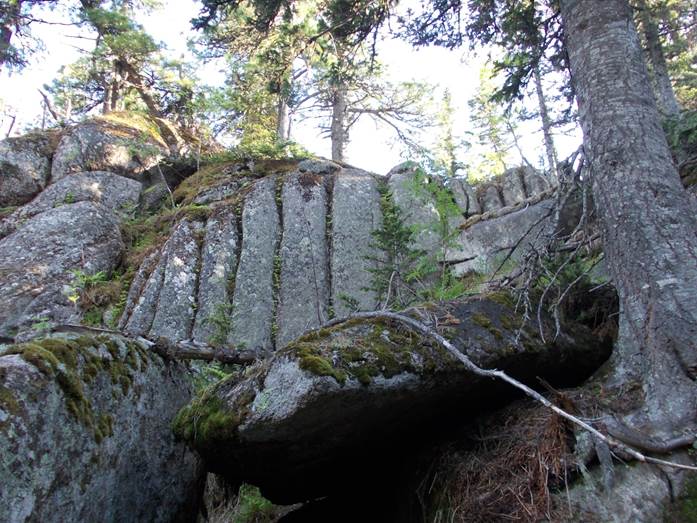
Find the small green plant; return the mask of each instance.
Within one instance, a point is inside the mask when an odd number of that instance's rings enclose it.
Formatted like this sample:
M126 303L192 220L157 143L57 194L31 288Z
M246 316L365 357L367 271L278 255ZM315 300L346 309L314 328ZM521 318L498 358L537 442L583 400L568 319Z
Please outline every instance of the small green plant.
M244 484L239 488L237 504L235 508L232 523L254 523L268 522L273 521L277 511L276 508L270 501L263 497L260 491L257 487L248 484Z
M360 310L360 305L358 300L352 296L345 293L339 293L338 298L344 306L348 309L351 314Z
M365 257L373 264L373 268L369 269L372 275L371 283L368 289L375 292L381 301L386 300L391 307L402 308L408 304L409 300L407 296L403 296L400 292L393 292L398 287L406 283L407 275L411 273L413 267L417 260L426 254L413 248L414 232L410 227L406 226L401 209L395 204L393 196L386 183L379 183L378 188L383 220L380 228L372 232L373 241L370 246L379 254Z
M213 331L210 335L208 339L209 344L216 347L220 347L226 344L232 329L232 319L233 305L228 303L219 303L214 306L214 311L205 319L205 324L210 325Z
M239 367L234 365L226 365L216 361L211 363L198 364L193 367L194 371L192 380L194 388L197 392L201 392L212 385L234 373L239 371Z
M75 195L71 192L67 192L64 197L63 202L65 204L70 204L75 203Z
M122 280L114 273L114 278L110 279L108 274L102 271L92 274L87 274L80 269L71 271L72 281L64 287L64 294L73 305L83 311L83 323L92 326L97 326L101 325L105 307L116 302L121 294Z
M47 332L51 327L51 323L48 317L42 316L38 316L33 319L31 325L31 329L38 334L43 334Z

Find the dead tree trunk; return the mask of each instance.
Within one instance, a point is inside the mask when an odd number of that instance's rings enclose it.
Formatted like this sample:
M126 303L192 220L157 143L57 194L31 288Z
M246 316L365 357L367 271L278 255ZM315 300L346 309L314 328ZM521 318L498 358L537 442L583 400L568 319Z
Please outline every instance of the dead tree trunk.
M620 334L611 362L612 372L606 383L609 393L625 394L619 402L627 412L621 413L636 426L658 435L694 428L697 411L697 303L697 206L682 186L665 138L628 0L561 0L561 11L590 170L595 205L600 219L606 259L621 301ZM637 392L632 399L626 393L629 388Z
M552 124L543 87L539 63L533 68L533 74L541 119L547 159L551 176L555 181L558 177L557 163L557 157L551 130Z
M330 132L332 156L333 161L343 162L347 138L346 123L347 106L346 95L346 87L339 80L332 88L332 114Z
M638 0L638 14L646 46L646 55L649 63L655 96L659 110L663 116L674 117L679 115L680 109L670 78L662 44L660 40L658 28L646 1L647 0Z
M277 129L276 133L278 143L286 142L289 138L289 112L287 100L286 96L280 95L277 105Z

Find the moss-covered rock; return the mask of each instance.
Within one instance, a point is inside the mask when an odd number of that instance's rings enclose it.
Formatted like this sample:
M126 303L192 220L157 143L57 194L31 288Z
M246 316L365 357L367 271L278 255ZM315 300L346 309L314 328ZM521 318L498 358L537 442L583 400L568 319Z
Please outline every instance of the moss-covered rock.
M174 424L175 433L207 457L210 468L233 481L246 481L260 486L264 494L277 503L289 503L328 494L374 465L370 462L382 453L389 454L456 417L479 411L486 403L501 401L511 391L504 385L470 374L451 354L425 337L394 321L355 319L305 335L254 368L246 378L229 378L217 384L181 411ZM535 384L538 375L555 384L574 383L590 374L608 355L610 347L597 342L588 330L576 326L546 346L535 328L519 329L522 320L504 296L497 295L496 301L484 297L432 307L431 312L446 326L443 331L474 363L487 368L502 368L518 378ZM542 328L549 334L553 324L546 321Z
M54 181L72 173L88 171L107 171L130 178L139 179L141 173L154 166L170 153L156 123L139 114L123 112L89 120L67 130L63 135L56 149L51 167L51 177Z
M0 473L4 481L0 493L0 521L55 520L57 514L66 521L170 521L192 510L200 470L197 458L176 441L168 429L176 411L191 398L185 367L166 362L135 342L118 336L54 336L8 347L0 355Z

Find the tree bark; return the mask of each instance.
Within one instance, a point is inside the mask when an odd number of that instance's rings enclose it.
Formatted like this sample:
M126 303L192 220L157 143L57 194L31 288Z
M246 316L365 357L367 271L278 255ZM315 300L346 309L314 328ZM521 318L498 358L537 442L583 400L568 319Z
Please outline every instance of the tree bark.
M21 10L22 4L22 0L18 0L13 3L8 3L0 8L0 12L3 16L3 23L0 27L0 69L8 61L11 45L11 41L14 34L13 26L17 24Z
M551 176L555 180L558 178L557 157L551 130L552 124L548 109L543 87L539 63L533 68L533 74L538 102L539 110L541 119L547 159Z
M697 334L697 206L682 186L664 134L632 16L627 0L560 0L567 47L590 168L594 201L600 220L606 258L621 301L620 335L611 360L611 373L605 385L618 396L635 386L639 389L636 405L622 397L625 419L659 437L694 427L696 418Z
M287 100L284 96L279 94L279 98L277 106L277 141L280 143L287 141L289 138L289 112Z
M332 156L332 161L343 162L344 160L345 149L347 138L346 123L345 121L347 112L346 87L340 81L332 87L332 112L330 132Z
M638 10L639 18L646 45L646 54L651 67L651 74L655 96L658 108L662 115L668 117L675 117L679 115L680 109L670 78L662 44L660 40L658 28L650 10L646 0L638 0Z

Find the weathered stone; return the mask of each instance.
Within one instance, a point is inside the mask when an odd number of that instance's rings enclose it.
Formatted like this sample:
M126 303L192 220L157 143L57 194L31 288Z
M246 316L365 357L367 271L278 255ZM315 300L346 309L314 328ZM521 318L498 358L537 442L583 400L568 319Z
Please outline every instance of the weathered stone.
M141 173L154 166L157 162L168 154L169 150L161 139L150 132L106 119L95 119L80 124L72 128L63 135L54 155L51 171L53 181L58 180L69 174L86 171L107 171L138 180Z
M325 180L323 176L308 172L291 174L285 177L282 193L283 217L283 234L280 247L281 271L280 294L277 319L278 325L277 348L282 347L307 329L319 326L328 319L328 259L326 239L326 228L327 194L324 184Z
M145 277L145 282L142 288L142 291L134 302L130 315L125 322L124 332L134 335L146 335L149 331L151 326L157 309L159 296L162 287L167 258L165 251L161 257L159 251L154 259L157 263L153 269L148 271L146 263L142 265L139 271L138 278ZM128 295L137 288L135 280ZM128 311L125 311L120 323L123 322Z
M559 505L565 507L570 506L571 514L568 521L578 522L591 521L601 521L609 523L623 523L629 521L639 523L651 523L659 521L682 521L682 519L665 519L666 511L679 488L675 476L646 463L616 464L613 469L614 473L614 481L611 490L602 489L601 469L596 468L589 474L588 481L579 481L567 488L563 496L557 496ZM676 459L677 462L692 465L691 459Z
M34 521L151 521L163 522L192 520L202 470L198 458L171 435L170 423L178 409L189 400L191 392L185 367L162 359L133 342L120 337L80 338L69 339L54 337L23 345L10 346L0 358L0 475L3 479L0 491L0 520L14 523Z
M512 168L505 171L500 180L504 206L510 206L526 199L526 193L522 175L523 168Z
M243 345L250 349L272 350L273 346L272 331L274 308L274 273L277 262L275 256L280 236L280 218L276 203L276 177L268 177L257 181L248 195L244 205L242 216L242 242L239 263L236 274L233 304L231 343L237 346Z
M155 251L146 256L139 268L130 286L123 312L118 324L118 329L125 332L141 334L147 332L154 316L154 304L146 304L144 298L146 286L150 280L154 270L158 266L159 252ZM151 286L151 294L156 285L155 281L159 282L155 296L159 294L162 278L160 273L159 278L155 277L152 281ZM151 313L149 319L145 320L145 308ZM141 312L134 314L135 306L141 306ZM147 305L152 305L152 307L147 307Z
M369 289L372 279L371 269L377 265L370 259L380 255L372 245L375 241L371 234L381 227L382 219L377 181L371 174L355 169L345 169L335 179L332 198L331 263L332 302L335 314L340 317L348 314L353 311L346 299L355 300L358 310L373 310L378 302L375 292Z
M429 254L436 253L441 243L438 233L439 216L433 196L417 184L422 183L429 183L428 178L419 174L419 167L412 162L407 162L392 169L388 175L388 184L395 204L402 212L405 225L413 228L416 232L413 243L413 249L422 250Z
M298 171L321 175L328 175L336 173L341 170L341 166L331 161L320 159L307 159L299 162L297 167Z
M471 271L485 273L495 270L513 248L515 249L510 259L517 260L529 247L530 241L541 242L546 238L544 234L540 235L540 229L553 230L553 212L554 202L546 200L535 205L496 218L480 221L461 231L455 247L448 251L446 259L453 264L453 270L456 275L461 275Z
M202 226L201 222L191 222L185 219L178 223L162 251L167 254L162 279L162 283L156 303L156 308L149 335L152 340L161 336L173 340L180 340L189 339L191 335L194 317L196 300L196 290L200 260L199 246L195 235Z
M482 213L502 208L504 204L501 198L498 187L493 183L486 183L477 188L478 197L480 204L481 211Z
M551 186L548 180L541 174L529 168L519 168L526 188L527 196L530 197L549 189Z
M209 342L213 336L226 336L220 329L225 330L222 326L217 328L211 321L215 318L222 320L230 317L231 299L228 289L237 267L237 257L239 249L239 242L237 228L237 219L232 208L228 206L216 209L215 213L206 221L205 236L201 256L201 269L199 277L198 296L196 315L193 333L193 339L201 342Z
M466 180L462 179L454 178L449 180L448 181L448 186L458 207L464 215L468 215L473 214L469 212L470 207L469 194L465 189L464 184L467 184Z
M356 320L300 338L240 379L226 379L184 409L174 422L175 432L202 453L212 471L226 476L231 481L245 481L259 486L266 497L279 504L300 501L338 492L370 473L375 461L405 452L430 431L431 436L455 416L461 421L494 397L499 401L512 392L505 384L470 374L453 356L403 325L381 320ZM567 384L581 381L607 357L610 347L597 341L586 327L565 326L564 333L547 346L541 342L536 328L518 331L522 321L506 295L456 302L429 311L450 325L449 339L480 367L503 369L523 381L536 383L539 377L555 380L563 375ZM549 340L553 338L554 323L545 316L543 326Z
M81 271L89 275L101 271L109 272L119 263L124 248L118 223L115 215L102 206L86 201L51 209L29 219L20 229L0 240L0 277L2 281L0 288L0 334L11 335L19 329L29 329L30 325L44 319L59 322L63 322L79 316L79 310L68 300L66 288L74 278L70 271Z
M45 187L49 180L52 150L51 145L51 136L44 133L37 133L20 137L7 139L0 141L0 207L21 205L28 201Z
M137 205L141 188L140 183L108 172L93 172L79 173L59 180L51 184L29 203L17 210L4 221L1 227L0 236L8 234L14 230L26 220L38 214L60 206L85 201L93 202L117 213L127 211L133 211Z

